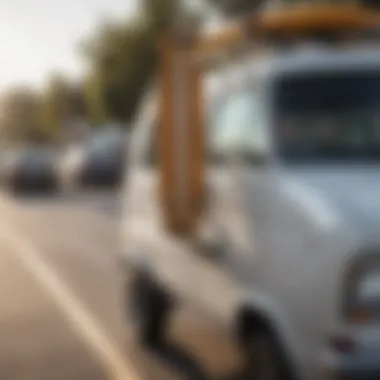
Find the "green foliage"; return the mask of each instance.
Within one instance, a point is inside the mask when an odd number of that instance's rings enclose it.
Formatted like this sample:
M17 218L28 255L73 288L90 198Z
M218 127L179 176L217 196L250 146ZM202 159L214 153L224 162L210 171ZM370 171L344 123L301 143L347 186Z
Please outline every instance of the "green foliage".
M20 140L23 141L28 140L33 137L38 127L37 115L38 109L38 95L28 88L22 87L17 87L12 89L11 89L2 95L0 103L2 112L0 122L0 136L3 140L10 141Z
M59 74L53 74L50 79L47 86L41 96L39 101L38 118L39 134L48 139L55 139L60 136L66 125L73 121L84 117L87 112L83 92L82 85L73 85L63 76Z
M126 25L114 25L107 23L87 42L82 50L89 65L90 71L89 76L91 80L85 91L86 103L90 111L92 120L102 120L106 117L128 124L133 118L143 92L155 74L158 60L157 41L159 37L173 26L175 19L177 0L142 0L142 7L143 12L134 20ZM191 19L199 21L199 14Z
M108 26L101 31L100 35L90 42L87 48L86 55L90 65L89 79L85 90L86 102L91 113L91 119L101 121L108 117L120 121L128 121L132 118L141 89L150 77L155 64L155 55L152 46L154 42L146 29L132 25L128 27Z
M69 106L69 86L65 78L58 74L56 74L51 77L45 90L40 99L39 116L40 133L48 138L56 138L63 127L63 125L67 117Z
M265 3L263 0L206 0L210 5L219 11L226 16L233 17L238 16L242 16L256 9ZM289 0L286 2L290 2Z
M178 8L181 0L142 0L143 7L145 14L146 18L150 28L155 32L162 32L166 31L171 28L178 12Z
M86 112L86 117L91 124L95 125L99 125L106 122L108 119L103 92L102 78L101 78L99 73L95 71L84 80L83 86L83 90L84 104Z

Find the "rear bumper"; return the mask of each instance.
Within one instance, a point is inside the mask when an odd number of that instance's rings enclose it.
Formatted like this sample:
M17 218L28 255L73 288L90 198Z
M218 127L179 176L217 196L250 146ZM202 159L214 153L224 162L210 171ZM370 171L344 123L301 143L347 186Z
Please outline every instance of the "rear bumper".
M11 179L9 181L9 186L12 190L19 191L36 191L49 190L49 191L58 189L58 182L56 176L53 174L48 174L44 175L32 177L22 175L16 175Z
M120 168L116 168L112 167L110 168L104 167L106 168L100 167L92 167L88 168L81 173L81 180L82 184L89 185L118 185L122 181L123 177L123 172Z

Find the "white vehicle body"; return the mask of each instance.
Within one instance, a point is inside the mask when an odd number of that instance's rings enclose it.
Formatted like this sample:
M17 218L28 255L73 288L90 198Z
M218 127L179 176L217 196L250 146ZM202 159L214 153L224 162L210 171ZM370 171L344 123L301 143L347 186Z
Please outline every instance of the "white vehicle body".
M260 126L245 147L255 153L249 163L234 155L233 134L219 135L216 129L212 147L231 149L232 154L227 158L213 162L210 158L207 178L210 191L209 210L196 245L168 235L162 230L157 197L157 168L148 158L156 127L154 107L144 113L132 136L125 195L126 217L123 225L125 240L125 259L129 265L146 265L177 296L196 303L233 327L238 323L241 310L251 310L266 317L280 339L298 379L309 380L342 378L344 371L358 371L360 377L362 367L373 370L380 357L380 320L358 326L350 323L345 314L345 301L349 291L367 293L380 299L380 160L354 160L290 162L283 160L277 148L274 115L271 103L271 92L276 78L298 76L313 77L315 73L351 70L377 70L380 77L380 51L355 49L337 52L325 49L307 51L294 51L254 63L239 71L241 78L223 74L219 89L210 95L212 100L224 93L231 96L253 83L261 90L257 109L260 114ZM368 271L368 282L365 274L353 291L348 278L350 271L374 252L374 256ZM359 352L347 354L340 352L331 343L335 338L343 336L361 344ZM223 104L215 117L231 117L227 123L236 123L231 131L249 126L253 119L248 119L245 126L243 113L247 111L242 105L241 112L223 116ZM210 258L208 247L218 248L215 255ZM255 159L263 157L265 162Z

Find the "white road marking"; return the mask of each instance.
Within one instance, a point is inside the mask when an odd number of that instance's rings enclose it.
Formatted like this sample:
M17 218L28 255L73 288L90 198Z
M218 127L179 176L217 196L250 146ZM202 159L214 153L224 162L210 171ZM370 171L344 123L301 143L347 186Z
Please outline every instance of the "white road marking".
M41 254L31 241L27 240L22 236L12 227L3 223L0 230L0 237L12 247L15 253L25 267L40 283L46 292L50 295L53 300L60 308L75 329L109 370L113 380L138 380L139 377L131 364L128 363L123 355L122 350L118 348L118 344L111 339L96 320L81 302L71 291L65 283L60 278L51 266L43 259Z
M60 239L79 251L80 251L82 256L85 256L90 259L92 263L96 263L100 268L108 267L116 262L117 257L112 257L112 255L104 255L104 248L99 247L96 242L96 241L86 235L83 235L82 230L77 223L74 227L71 220L66 220L65 222L73 228L68 231L59 227L59 223L55 229L50 229L50 234L57 235ZM36 217L41 224L49 223L50 228L57 218L59 218L60 223L65 215L59 215L59 217L52 213L57 211L62 214L62 212L68 213L67 209L62 210L63 204L59 205L60 209L49 210L50 214L45 212L42 215L37 213L33 215L33 209L28 209L25 216L25 210L22 210L19 204L15 204L12 200L8 198L2 193L0 193L0 198L1 206L7 208L12 215L23 213L23 221L30 217L32 223L36 221ZM94 222L91 218L92 216L89 212L86 216L90 222Z

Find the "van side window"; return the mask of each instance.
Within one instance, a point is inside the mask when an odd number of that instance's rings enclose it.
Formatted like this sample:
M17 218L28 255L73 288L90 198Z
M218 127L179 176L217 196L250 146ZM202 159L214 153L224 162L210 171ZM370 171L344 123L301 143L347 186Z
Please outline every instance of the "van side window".
M231 94L219 103L219 106L215 108L215 115L211 119L212 127L211 144L211 148L219 153L230 153L237 154L249 151L255 152L263 148L266 143L266 132L265 128L262 103L258 93L250 88Z

